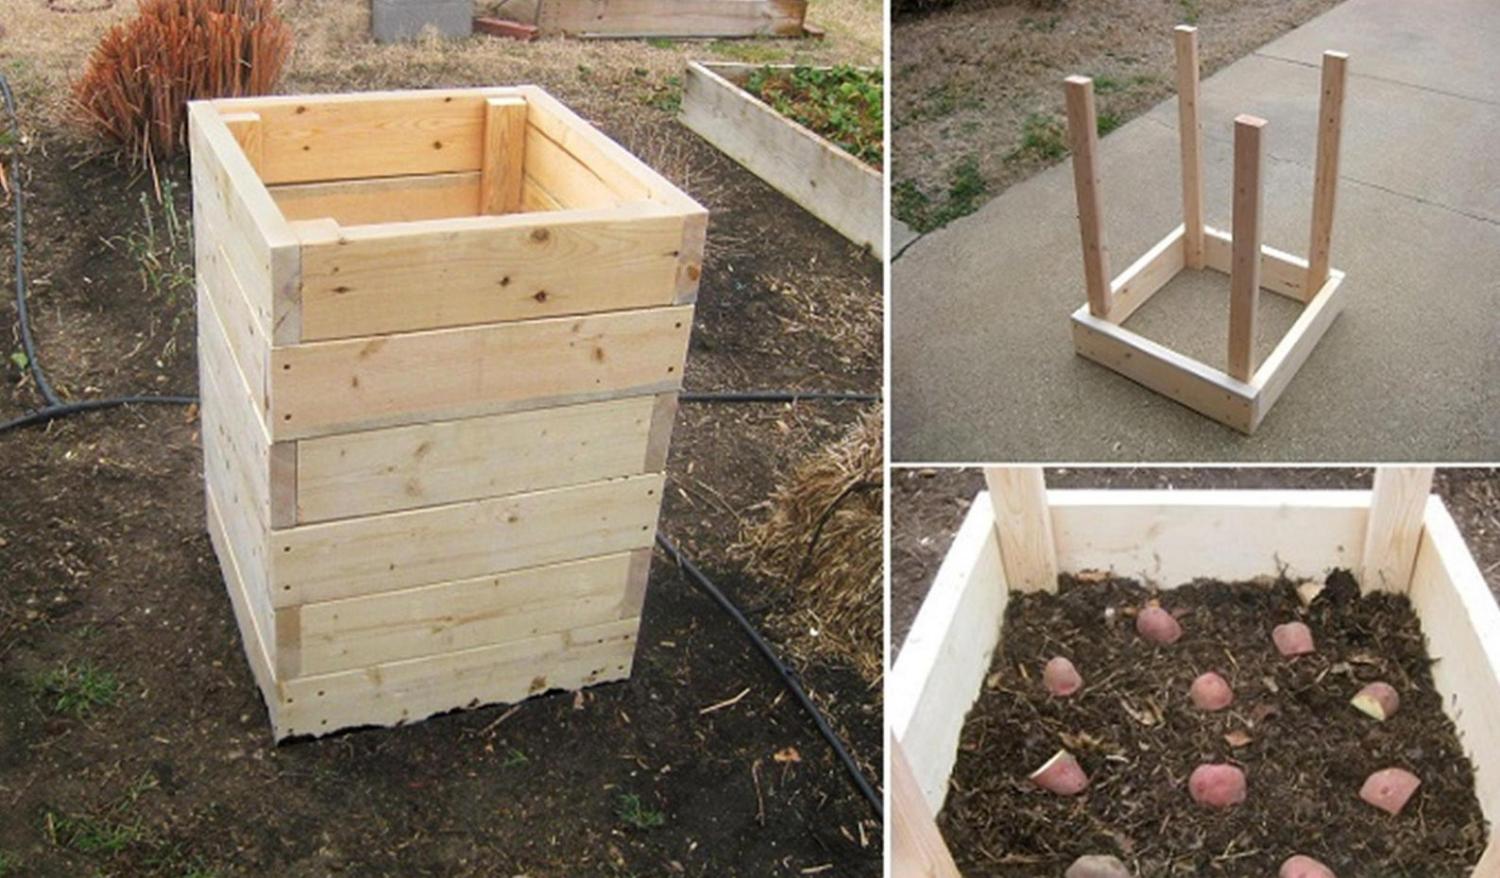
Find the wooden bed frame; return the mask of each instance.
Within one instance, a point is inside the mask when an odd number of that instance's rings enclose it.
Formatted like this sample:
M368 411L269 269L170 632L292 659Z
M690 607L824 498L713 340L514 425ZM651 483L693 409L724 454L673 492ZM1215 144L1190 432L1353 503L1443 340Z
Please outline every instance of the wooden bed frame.
M1199 71L1196 27L1178 26L1175 31L1184 222L1111 282L1103 225L1097 131L1091 78L1070 75L1065 81L1071 147L1088 301L1072 315L1075 352L1178 402L1244 433L1253 433L1343 307L1342 272L1329 267L1329 255L1336 190L1347 54L1324 52L1309 259L1303 259L1261 244L1262 134L1267 121L1245 114L1235 119L1233 222L1232 234L1203 225L1201 125L1198 112ZM1126 319L1185 268L1212 269L1231 277L1227 369L1221 370L1167 348L1125 328ZM1265 361L1257 367L1255 349L1258 291L1263 288L1307 305L1301 315Z
M1500 824L1500 610L1441 498L1429 496L1432 468L1380 468L1370 491L1284 490L1046 490L1039 467L987 468L988 489L976 498L925 599L888 679L887 715L892 735L892 859L895 876L958 876L932 818L943 806L965 718L979 695L1000 637L1010 591L1055 590L1059 572L1106 570L1170 588L1196 577L1243 580L1283 569L1288 577L1319 577L1335 567L1354 570L1363 589L1406 593L1418 614L1434 663L1432 677L1476 771L1476 795L1490 825ZM1472 878L1500 876L1500 838L1493 834Z

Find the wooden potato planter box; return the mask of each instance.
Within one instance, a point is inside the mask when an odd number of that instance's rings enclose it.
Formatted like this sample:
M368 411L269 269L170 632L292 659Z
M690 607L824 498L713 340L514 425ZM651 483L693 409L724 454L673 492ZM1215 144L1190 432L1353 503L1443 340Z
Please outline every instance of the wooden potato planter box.
M893 856L914 874L957 875L932 819L944 804L965 718L979 696L1001 636L1008 593L1056 588L1058 572L1111 571L1123 576L1144 576L1166 589L1200 577L1240 582L1282 569L1290 579L1319 577L1336 567L1354 571L1363 589L1404 593L1409 597L1426 637L1434 682L1474 769L1477 798L1491 827L1500 821L1500 611L1442 500L1429 494L1431 469L1381 469L1371 491L1283 490L1047 490L1036 468L993 468L986 471L989 492L977 496L919 611L890 677L887 716L896 741L893 751ZM1473 878L1500 875L1500 842L1493 834Z
M628 677L661 497L664 464L691 326L707 217L700 206L538 88L521 87L218 100L190 106L203 438L208 525L276 738L414 721L437 712Z
M682 123L855 244L870 247L876 258L884 258L883 175L829 140L781 114L743 88L750 75L763 65L690 62L687 68L681 114Z

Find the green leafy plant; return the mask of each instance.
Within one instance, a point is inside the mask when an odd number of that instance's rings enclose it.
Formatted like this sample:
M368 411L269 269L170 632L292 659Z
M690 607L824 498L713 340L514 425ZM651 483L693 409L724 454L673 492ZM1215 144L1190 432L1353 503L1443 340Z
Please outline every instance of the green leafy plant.
M508 753L502 764L506 768L518 767L529 763L529 757L522 751L516 748L510 748Z
M764 101L779 113L807 127L878 170L883 162L883 83L880 71L840 65L826 68L800 66L789 68L762 67L752 72L745 85L747 91Z
M98 668L88 661L75 663L65 662L53 669L40 675L35 682L36 693L56 712L81 718L96 709L113 705L119 698L121 686L113 674Z
M1023 123L1020 145L1006 157L1012 160L1032 158L1047 161L1053 161L1067 154L1066 137L1066 128L1058 118L1049 114L1033 113L1026 118Z
M113 855L121 852L143 838L144 833L139 822L126 822L110 815L102 818L83 815L69 815L49 812L46 818L49 835L57 845L88 855Z
M902 180L895 184L892 191L892 208L895 215L917 231L924 233L941 227L956 219L974 212L981 205L988 186L980 171L977 159L973 155L964 157L950 172L949 185L941 200L935 200L921 190L912 180Z
M1096 122L1097 133L1102 136L1107 134L1119 127L1123 123L1123 119L1117 114L1112 112L1101 112L1097 115Z
M616 815L623 823L640 830L647 830L661 827L667 822L663 812L646 807L636 794L621 794L618 799L616 807Z
M30 363L29 356L23 351L16 351L11 354L9 359L18 369L24 371L29 367Z

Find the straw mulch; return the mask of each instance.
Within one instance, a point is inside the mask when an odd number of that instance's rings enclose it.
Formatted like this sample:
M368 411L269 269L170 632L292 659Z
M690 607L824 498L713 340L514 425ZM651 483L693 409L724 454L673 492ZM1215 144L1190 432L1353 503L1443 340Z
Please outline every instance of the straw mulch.
M883 647L883 582L882 551L883 455L881 410L875 409L852 428L844 437L800 462L780 484L765 506L768 514L746 527L735 550L753 572L785 591L767 619L782 645L798 656L853 666L872 686L880 679Z

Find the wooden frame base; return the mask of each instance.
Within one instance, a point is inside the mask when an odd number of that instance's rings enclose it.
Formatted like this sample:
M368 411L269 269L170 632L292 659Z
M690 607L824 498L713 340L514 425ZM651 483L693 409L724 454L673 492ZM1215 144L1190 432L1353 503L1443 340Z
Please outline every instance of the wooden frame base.
M1307 304L1299 318L1248 382L1237 380L1225 372L1152 341L1124 327L1125 320L1185 268L1184 225L1177 228L1109 284L1112 294L1106 317L1095 317L1086 303L1071 315L1076 353L1243 433L1253 433L1344 306L1343 271L1330 269L1327 283L1306 296L1307 261L1267 246L1261 247L1261 288ZM1205 267L1228 275L1232 240L1228 233L1206 226L1204 230Z
M1442 499L1428 494L1432 469L1382 468L1371 491L1233 490L1050 490L1039 503L1028 485L1041 482L1036 468L995 468L986 474L992 491L978 494L932 585L887 680L887 718L921 796L892 821L929 826L929 833L907 832L905 837L936 838L931 819L943 806L966 715L979 696L1000 640L1009 593L1045 587L1010 577L1009 571L1053 568L1066 573L1105 569L1172 589L1198 575L1236 581L1283 570L1288 577L1318 577L1337 567L1355 570L1363 589L1405 593L1417 611L1433 663L1433 681L1476 772L1476 794L1489 824L1500 824L1500 610ZM1493 836L1472 878L1493 878L1500 863L1500 836ZM896 858L934 862L929 843L926 850L894 852ZM1027 538L1049 531L1051 540Z

